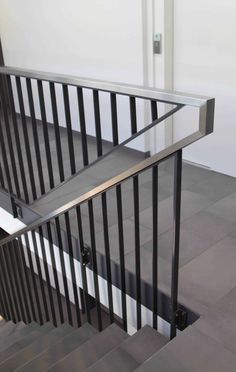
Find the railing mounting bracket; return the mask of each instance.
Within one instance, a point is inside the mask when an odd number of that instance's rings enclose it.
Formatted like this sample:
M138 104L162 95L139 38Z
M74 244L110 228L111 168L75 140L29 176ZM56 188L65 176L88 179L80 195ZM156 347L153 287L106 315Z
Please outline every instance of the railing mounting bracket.
M85 243L81 250L81 252L82 262L83 266L87 266L90 262L90 249Z
M175 318L176 326L180 331L183 331L187 326L187 313L186 311L182 309L178 309L175 314Z
M23 219L23 212L21 206L15 202L15 200L12 196L11 198L11 202L12 206L13 216L15 218Z

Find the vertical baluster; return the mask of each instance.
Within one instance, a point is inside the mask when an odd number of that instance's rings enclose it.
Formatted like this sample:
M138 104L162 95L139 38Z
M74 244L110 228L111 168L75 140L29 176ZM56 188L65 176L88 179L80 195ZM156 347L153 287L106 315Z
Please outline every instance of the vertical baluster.
M78 87L77 90L77 94L79 110L80 123L81 133L82 144L83 160L84 166L85 166L89 164L88 153L87 139L86 126L85 116L84 107L84 103L83 92L82 88Z
M55 136L57 153L58 165L60 177L60 181L63 182L65 179L64 171L64 167L62 153L61 144L60 129L58 117L57 103L54 83L50 82L50 92L52 108L53 119Z
M35 298L37 311L38 312L39 322L41 326L43 323L43 319L41 306L39 297L37 285L36 280L36 275L33 263L32 254L30 247L29 240L27 232L24 236L26 248L27 256L28 259L30 276L32 281L33 287L32 287Z
M7 181L8 190L7 191L11 193L13 193L13 191L11 179L9 167L6 150L4 140L2 128L1 118L0 120L0 144L2 155L3 161L2 165L3 164Z
M63 85L63 94L64 104L65 114L67 133L69 154L70 158L71 174L75 174L76 172L75 156L74 151L73 135L72 131L72 127L70 109L69 96L68 87L67 85Z
M115 93L111 93L110 97L111 103L111 112L112 126L113 144L115 146L119 144L118 133L118 125L117 110L117 106L116 95Z
M91 317L89 304L88 297L88 287L87 282L86 267L84 263L83 264L82 254L82 250L84 247L83 231L81 213L80 206L76 207L76 214L79 240L79 255L81 270L82 281L83 289L84 300L87 319L88 322L91 323Z
M45 187L44 180L42 163L41 158L41 154L38 135L37 124L35 113L34 102L32 89L31 80L28 78L26 78L27 93L28 97L30 113L31 118L32 128L34 143L35 152L38 171L39 182L40 186L41 194L45 194Z
M117 207L118 223L119 245L120 266L121 286L122 313L123 327L123 328L126 332L127 330L127 317L126 298L126 290L125 269L125 263L124 244L123 223L122 199L122 194L121 185L116 186Z
M35 183L34 171L32 161L32 156L30 147L30 143L28 133L27 122L25 112L24 101L22 91L21 82L20 77L15 77L16 81L18 98L20 110L21 119L23 132L25 149L26 149L26 154L29 173L30 180L33 199L36 200L37 198L36 188Z
M5 320L9 320L7 312L7 309L3 294L2 289L0 284L0 314Z
M3 83L3 76L0 76L0 93L2 106L3 116L3 120L5 125L5 129L9 153L10 164L11 164L12 175L14 182L16 193L16 195L19 199L21 196L18 175L16 164L15 156L12 139L11 127L9 119L8 109L7 105L8 105L7 99L5 95L6 93L6 89L4 89L3 84L4 82L4 86L6 81L5 79Z
M46 226L47 226L48 241L49 243L50 253L52 264L53 276L55 284L58 306L60 321L62 323L64 323L64 316L63 312L61 296L59 283L57 270L55 257L52 234L50 222L47 222Z
M133 179L133 185L134 207L134 222L135 244L135 260L136 282L136 304L137 324L137 329L141 329L141 273L140 252L140 232L139 211L139 180L137 175Z
M2 259L2 252L3 248L1 245L0 250L0 284L2 296L5 308L6 318L8 320L13 320L13 315L12 310L11 301L9 298L9 291L7 286L5 274L4 274L2 266L4 265L4 263Z
M136 101L135 97L130 97L130 112L131 128L131 133L132 135L136 133L137 131L137 122L136 105Z
M47 169L49 178L50 188L54 188L54 179L52 163L50 148L50 143L48 130L48 126L46 114L45 103L44 97L43 84L41 80L38 80L37 82L39 99L41 116L42 124L43 128L43 132L45 148L47 164Z
M174 186L173 209L173 240L172 263L171 290L171 332L170 334L172 340L176 335L176 312L178 308L178 289L179 267L179 257L180 235L180 227L181 205L181 198L182 176L182 149L175 153L174 158Z
M5 185L3 173L1 162L0 163L0 183L2 188L5 189ZM1 126L1 122L0 124Z
M34 250L35 254L35 258L38 275L39 280L39 284L41 292L41 294L43 302L43 308L46 322L48 322L50 320L47 302L44 285L42 274L41 264L40 263L38 246L36 238L35 230L31 230L31 233Z
M66 212L65 215L66 231L68 247L69 256L70 268L72 280L72 285L74 298L76 311L77 321L77 325L79 328L81 324L80 311L79 303L77 286L76 279L74 263L74 258L72 242L71 233L70 221L69 212Z
M155 165L152 169L152 203L153 225L153 246L152 269L152 291L153 311L153 328L158 330L158 324L157 320L158 312L158 165Z
M23 303L24 303L23 299L22 298L22 293L20 289L19 268L17 262L16 264L15 255L15 248L13 242L10 242L6 244L6 245L8 260L8 262L10 270L10 276L12 273L12 286L14 287L16 302L16 306L18 306L20 315L19 319L24 321L26 324L27 320L27 319Z
M60 222L59 218L58 216L55 220L57 236L59 252L61 264L63 281L65 296L67 309L68 319L69 324L73 326L72 314L71 310L71 306L69 294L68 284L66 272L65 262L64 257L64 253L62 240Z
M20 171L22 184L25 201L27 203L29 203L29 198L27 182L26 183L25 167L22 154L21 143L19 132L17 119L16 114L15 105L12 87L11 78L10 76L7 76L7 81L9 94L10 104L11 113L14 132L16 144L16 149L19 163L19 167Z
M103 225L105 252L106 263L107 279L108 300L109 308L110 322L113 323L114 321L113 302L112 289L112 285L111 264L110 252L109 235L108 225L107 206L107 202L106 193L101 194L102 204L103 224Z
M47 259L45 247L44 238L43 228L44 227L40 226L38 228L39 233L41 250L42 254L44 270L48 293L50 306L52 318L53 325L56 327L57 326L57 322L55 309L52 291L52 287L51 285L49 272Z
M92 254L93 270L94 287L95 291L96 306L97 310L98 322L98 327L99 331L102 331L102 320L101 315L100 296L99 292L98 273L97 264L96 249L95 232L94 223L93 202L94 201L90 200L88 202L89 221L90 227L91 247Z
M32 314L32 318L36 323L37 321L37 319L35 307L35 303L33 299L32 290L31 277L29 269L26 264L26 260L25 256L24 248L21 237L19 237L18 242L19 249L19 253L20 259L19 264L21 264L22 269L24 276L25 282L26 284L28 297L29 305ZM27 250L27 248L25 248L26 252Z
M95 125L96 134L97 150L97 157L102 156L103 152L102 145L101 123L100 110L99 97L99 93L97 90L93 90L93 99L94 107Z

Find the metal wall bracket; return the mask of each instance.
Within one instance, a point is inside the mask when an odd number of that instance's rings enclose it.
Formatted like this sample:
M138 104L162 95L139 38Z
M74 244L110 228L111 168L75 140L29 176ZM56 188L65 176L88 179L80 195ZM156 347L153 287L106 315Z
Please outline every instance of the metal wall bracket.
M187 326L187 312L181 309L178 309L175 314L175 318L176 326L179 330L183 331Z
M11 202L13 214L13 217L16 218L23 219L23 212L21 206L16 203L14 198L12 196L11 198Z
M81 252L82 262L83 266L87 266L90 262L90 249L86 244L82 247Z

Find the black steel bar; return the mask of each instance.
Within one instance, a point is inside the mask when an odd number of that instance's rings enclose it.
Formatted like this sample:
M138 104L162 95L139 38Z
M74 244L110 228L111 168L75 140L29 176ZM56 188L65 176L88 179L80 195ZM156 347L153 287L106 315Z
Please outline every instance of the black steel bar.
M42 271L40 262L38 244L36 238L35 230L32 230L31 233L32 239L35 255L36 266L38 274L39 282L41 293L42 298L43 302L43 312L45 315L45 319L47 323L50 319L49 314L47 301L46 296L43 279L42 275Z
M113 141L113 145L116 146L119 144L118 133L118 125L117 110L117 106L116 95L115 93L111 93L110 97L111 103L111 111L112 129Z
M49 223L48 221L46 225L47 227L48 241L49 243L50 253L52 264L53 276L55 285L57 300L58 304L58 308L60 320L61 323L64 323L64 317L62 304L62 300L61 296L57 270L55 256L53 242L51 227L50 221Z
M78 87L77 90L78 104L79 108L80 126L81 132L82 146L83 158L83 162L84 166L88 165L89 164L88 151L87 140L86 125L84 107L84 103L83 92L82 88Z
M39 322L41 326L43 323L43 319L41 306L39 297L37 285L36 280L36 275L33 263L32 254L30 247L29 241L28 234L24 234L26 249L29 266L30 276L32 281L33 287L33 291L36 303L37 313L38 311Z
M2 188L5 189L5 185L3 172L1 164L1 161L0 163L0 183Z
M46 253L44 240L43 227L39 225L38 230L39 232L40 242L42 254L44 269L46 282L48 293L50 306L52 318L53 325L56 327L57 326L57 322L55 309L52 291L52 287L51 285L49 271L48 266Z
M23 276L23 267L21 258L19 250L19 248L20 250L17 239L13 241L14 249L14 255L13 253L14 264L18 271L19 281L21 292L22 297L24 306L25 308L26 320L29 324L32 320L28 304L28 299L27 297L25 284Z
M38 92L40 108L41 117L43 129L44 140L45 148L47 163L47 169L49 178L50 188L54 188L54 179L52 161L51 157L50 144L48 129L48 126L46 114L45 103L44 96L43 85L42 81L38 80L37 83L38 88Z
M11 77L7 75L7 80L9 96L11 113L14 132L16 144L16 149L19 162L19 166L20 170L22 184L25 201L27 203L29 203L29 198L28 189L25 172L25 167L22 154L21 142L19 132L17 119L16 114L14 98L12 87Z
M112 284L111 263L110 250L109 235L108 224L107 207L107 203L106 192L101 195L102 204L103 224L104 239L105 251L106 264L107 278L108 301L109 306L109 310L110 322L113 323L114 321L113 297L112 292Z
M68 320L69 324L73 326L72 313L71 308L71 304L69 294L68 284L66 272L65 262L64 257L64 253L62 240L61 231L60 222L59 218L56 218L55 221L56 226L57 240L59 251L61 266L62 270L62 274L66 303L68 318Z
M35 182L34 171L32 161L32 157L28 132L26 117L25 112L24 101L22 91L21 82L20 77L16 77L16 82L18 98L20 110L21 119L23 132L25 148L26 150L27 163L28 167L30 180L33 199L35 200L37 199L37 195Z
M121 185L117 185L116 187L117 207L118 223L119 245L120 266L121 288L122 313L123 328L126 332L127 330L127 316L126 297L126 290L125 269L125 264L124 243L123 222L122 197L122 192Z
M176 312L178 309L178 289L179 267L179 259L180 237L180 228L181 206L181 198L182 176L182 149L175 153L174 160L174 186L173 209L173 240L172 263L171 288L171 329L170 336L172 340L176 335Z
M7 298L11 316L11 320L15 323L19 320L18 317L18 313L15 306L14 302L14 298L12 294L12 290L9 278L9 268L6 261L4 250L4 246L2 246L0 250L0 255L1 271L3 278L3 282L5 286L5 291Z
M102 143L101 124L100 109L99 97L99 93L97 90L93 90L93 99L94 107L95 125L96 136L97 148L97 155L98 157L102 156L103 152Z
M64 166L63 161L61 144L60 129L58 116L57 103L54 83L50 82L50 94L51 98L52 110L53 119L55 136L57 153L58 165L60 177L60 181L63 182L65 179L64 170Z
M29 105L31 119L33 136L34 141L34 145L36 157L36 159L38 171L39 182L40 186L41 194L45 194L45 188L43 170L41 157L41 153L39 144L39 140L37 127L37 123L35 113L34 102L32 88L31 80L27 78L26 81L27 90Z
M68 144L69 156L70 158L71 174L75 174L76 172L75 155L74 150L73 135L72 130L71 115L70 111L69 94L68 87L67 85L63 85L63 95L64 103L65 115L67 132Z
M2 153L3 163L1 164L3 164L6 176L8 189L7 191L11 193L13 193L12 182L11 183L11 178L8 161L5 145L4 140L2 128L2 123L0 118L0 145Z
M8 296L9 298L9 291L7 291L6 280L6 279L3 272L2 265L4 265L1 255L2 247L0 249L0 284L2 296L5 308L6 318L6 320L13 320L12 315L12 311L10 302Z
M74 299L75 302L77 326L80 327L81 325L80 308L79 303L78 290L76 281L76 277L74 263L74 258L72 241L71 230L69 213L65 213L66 234L67 238L68 248L70 267L72 282L72 284Z
M33 299L32 289L31 280L31 276L30 271L26 264L25 251L27 252L27 247L24 247L22 241L21 237L20 236L18 240L19 252L20 259L19 263L21 263L27 290L28 297L28 301L29 307L31 311L32 315L32 319L36 322L37 322L37 319L35 307L35 303ZM28 258L28 253L27 256Z
M137 122L136 105L136 101L135 97L130 96L132 97L129 98L130 102L130 112L131 128L131 133L132 135L136 133L137 133Z
M82 225L81 210L79 205L77 208L76 206L76 215L78 231L79 243L79 256L81 271L82 282L84 299L85 308L87 319L88 322L91 323L91 317L89 304L88 297L88 287L87 282L86 267L83 263L82 256L81 252L84 247L83 228Z
M158 116L158 114L157 101L153 101L152 99L151 104L151 113L153 122L155 120L157 120Z
M134 224L135 246L135 261L136 283L136 305L137 325L138 331L141 327L141 272L140 251L140 231L139 210L139 182L138 175L133 178L133 187L134 209Z
M27 319L24 306L24 302L20 285L19 268L15 258L15 250L14 241L7 244L7 252L9 265L11 269L10 269L12 273L12 283L15 289L16 299L20 314L20 319L24 321L26 324L27 320Z
M152 269L152 287L153 307L153 328L158 330L158 317L157 319L158 313L158 165L155 165L152 169L152 204L153 224L152 228L153 230L153 246Z
M100 297L99 288L98 277L97 260L96 251L95 230L94 223L93 202L92 200L89 200L88 203L89 222L90 228L91 248L92 255L93 271L94 288L95 292L96 306L97 310L98 326L98 330L101 331L103 330L101 312Z
M15 156L12 139L11 127L9 119L8 108L8 104L6 96L6 88L5 86L6 80L3 81L3 77L4 76L0 75L0 92L2 107L3 116L4 120L3 120L5 127L5 131L8 145L10 162L12 170L12 175L14 182L17 197L20 198L21 196L19 184L18 174L16 164Z
M1 313L0 314L5 320L9 320L7 312L6 302L5 302L3 294L1 284L0 287L0 309Z

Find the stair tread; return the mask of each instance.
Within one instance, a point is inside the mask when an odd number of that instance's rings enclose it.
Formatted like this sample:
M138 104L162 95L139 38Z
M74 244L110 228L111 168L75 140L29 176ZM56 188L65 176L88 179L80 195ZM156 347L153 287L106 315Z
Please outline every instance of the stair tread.
M20 326L20 327L15 329L3 338L0 339L0 352L6 349L16 342L28 335L31 332L35 330L37 326L35 322L33 322L28 325Z
M40 326L36 324L36 329L31 332L27 335L25 335L22 339L18 340L10 345L8 345L5 349L0 352L0 363L14 355L16 353L23 349L36 340L36 338L43 334L45 334L51 331L54 327L49 323L47 323L42 326Z
M89 371L104 372L108 371L119 372L121 371L124 372L132 371L147 360L149 358L156 352L162 348L168 341L165 337L149 326L144 326L141 330L118 346L118 347L107 354L87 370Z
M16 353L12 356L0 364L0 371L4 371L9 370L9 371L14 370L25 364L28 360L29 361L44 350L45 350L49 347L54 343L55 343L61 339L67 334L73 331L72 327L64 323L63 325L50 331L50 332L44 335L44 334L39 337L32 343L28 346Z
M89 367L111 350L116 347L126 339L130 336L120 328L114 324L112 324L103 331L97 334L78 348L77 348L60 361L47 370L51 372L72 371L83 371Z
M10 336L15 333L20 331L21 330L27 326L22 322L16 323L16 324L10 321L11 322L7 322L0 330L0 340L3 341L4 341L6 337ZM0 344L1 346L1 341Z
M74 331L55 344L50 347L28 363L19 368L18 371L25 372L30 372L32 371L37 372L44 371L77 348L84 343L93 337L98 331L87 323L80 328Z

